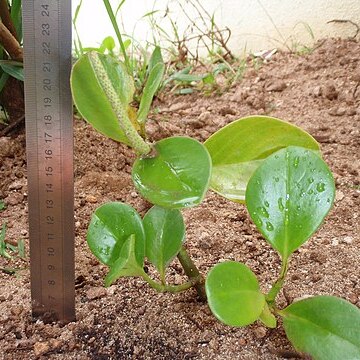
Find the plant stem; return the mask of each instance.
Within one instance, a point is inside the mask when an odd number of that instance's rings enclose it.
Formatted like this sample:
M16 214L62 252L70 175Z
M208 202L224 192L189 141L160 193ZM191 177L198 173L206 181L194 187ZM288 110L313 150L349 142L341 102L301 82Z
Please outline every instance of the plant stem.
M182 246L177 256L186 274L192 283L196 290L201 301L205 301L208 299L207 298L204 285L205 281L203 277L200 273L196 266L188 254L185 248Z
M6 0L0 0L0 16L3 23L8 29L13 36L17 39L17 36L15 27L11 18L11 17L8 5L8 1Z
M190 288L195 285L193 281L189 281L185 283L178 285L174 285L162 284L155 281L151 278L144 272L141 276L142 276L145 281L153 288L159 292L165 292L176 293L181 292Z
M1 22L0 23L0 42L1 44L8 53L10 55L11 59L16 60L22 62L23 60L23 53L22 49L17 40L11 33L7 27Z
M270 290L266 296L266 300L270 307L273 307L276 297L281 289L284 283L287 274L289 262L289 261L288 257L287 259L283 259L280 274L278 278L272 286Z

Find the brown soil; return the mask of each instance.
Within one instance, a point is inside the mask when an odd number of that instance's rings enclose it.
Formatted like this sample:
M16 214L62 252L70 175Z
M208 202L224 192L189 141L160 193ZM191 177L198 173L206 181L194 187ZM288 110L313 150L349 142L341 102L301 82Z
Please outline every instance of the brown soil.
M206 304L198 301L194 289L178 294L158 294L139 278L126 278L118 280L115 285L104 290L102 281L107 269L98 263L86 247L85 235L90 217L95 208L108 201L122 201L131 204L142 214L149 205L136 194L129 175L134 156L126 147L101 136L83 121L76 120L75 125L75 213L76 235L76 300L77 322L63 326L31 321L30 306L29 260L7 260L0 256L0 267L26 267L15 276L0 271L0 359L164 359L266 359L299 358L290 345L280 325L277 330L268 330L258 322L246 328L231 328L220 323L212 316ZM359 177L360 73L360 42L330 39L326 41L311 54L303 56L279 53L259 69L249 68L241 83L220 95L205 96L200 94L181 96L167 95L156 103L157 114L152 115L149 125L152 140L178 134L193 136L202 141L222 126L238 118L255 113L267 114L287 120L305 129L320 142L325 159L334 173L337 190L335 206L319 231L294 254L284 292L279 298L279 306L285 306L288 300L314 294L329 294L342 297L360 307L360 229L359 225L360 183ZM200 206L184 211L187 227L187 249L202 273L206 274L212 266L224 259L234 259L246 263L257 275L265 292L279 271L279 257L264 240L250 221L244 206L232 203L210 192ZM14 242L21 237L28 242L26 166L24 150L24 135L14 138L0 138L0 166L1 170L0 197L8 206L1 213L1 223L7 222L6 241ZM184 278L179 264L174 261L168 272L169 279L179 284Z

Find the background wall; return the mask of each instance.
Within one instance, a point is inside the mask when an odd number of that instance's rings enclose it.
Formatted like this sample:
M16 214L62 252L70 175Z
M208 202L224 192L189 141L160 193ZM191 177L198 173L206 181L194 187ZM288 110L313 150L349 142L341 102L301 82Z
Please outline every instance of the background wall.
M360 25L360 0L212 0L199 0L209 13L214 14L217 25L230 28L233 34L229 43L232 50L239 54L244 51L256 51L285 45L292 48L302 45L311 45L315 40L328 36L340 36L344 37L353 36L356 32L356 27L348 23L327 23L333 19L350 20ZM169 18L175 22L181 36L185 30L187 35L191 34L190 23L183 11L191 18L196 19L196 24L202 25L198 13L190 6L187 0L182 0L183 9L179 8L176 0L126 0L118 15L122 30L140 41L152 41L152 32L149 22L149 17L142 17L147 13L155 10L154 17L156 24L162 27L169 36L173 36ZM111 24L108 19L102 0L84 0L78 17L77 26L81 40L85 46L93 46L101 42L104 37L114 34ZM73 0L73 11L81 0ZM119 0L111 1L115 9L119 3ZM166 8L169 13L164 17Z

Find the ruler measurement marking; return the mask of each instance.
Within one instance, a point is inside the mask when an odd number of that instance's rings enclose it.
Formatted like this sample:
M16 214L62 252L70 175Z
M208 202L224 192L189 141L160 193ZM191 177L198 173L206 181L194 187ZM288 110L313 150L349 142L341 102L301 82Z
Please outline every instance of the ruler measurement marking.
M73 190L66 193L64 183L73 188L72 161L72 114L71 97L68 83L72 59L66 55L71 53L71 18L70 1L35 0L23 3L24 19L25 67L25 91L27 128L28 158L30 250L33 313L34 317L50 317L50 321L57 320L73 321L75 317L74 300L74 255L73 210L72 206L65 206L66 203L73 203ZM64 66L64 61L69 63ZM66 53L64 58L62 51Z

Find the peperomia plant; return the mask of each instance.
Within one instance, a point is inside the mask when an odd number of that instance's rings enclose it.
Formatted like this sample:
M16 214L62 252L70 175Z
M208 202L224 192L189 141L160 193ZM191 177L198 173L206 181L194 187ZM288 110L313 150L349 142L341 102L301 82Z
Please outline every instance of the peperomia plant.
M132 170L132 177L135 187L143 197L156 206L142 220L135 210L127 205L119 203L105 204L95 211L89 227L87 238L91 250L100 261L110 267L110 271L105 281L108 286L120 276L141 276L159 291L179 291L194 284L201 298L206 299L204 281L182 245L185 238L183 220L180 209L200 204L210 186L222 195L242 201L242 194L252 173L267 156L281 148L291 145L303 146L318 151L318 145L312 137L301 129L277 119L264 116L254 116L238 120L218 131L204 145L189 137L170 137L151 144L146 139L145 125L152 100L162 80L165 66L161 55L160 48L156 47L149 61L148 74L138 108L132 107L134 92L134 80L123 63L112 56L92 51L85 54L74 65L71 76L71 85L74 101L81 115L102 134L132 147L138 156ZM173 288L165 282L165 269L176 255L191 281ZM143 270L145 256L159 272L160 282L154 282ZM171 237L172 231L164 231L171 227L177 228L178 232ZM212 161L215 165L212 177Z
M298 301L280 310L276 304L276 299L283 286L288 270L290 257L319 227L332 206L335 193L334 181L331 173L324 161L313 151L299 147L291 146L273 153L255 170L246 187L245 198L247 208L252 219L265 238L280 255L282 264L279 277L266 294L262 292L255 274L244 264L233 261L224 262L217 265L209 272L206 281L206 291L210 308L216 317L226 324L233 326L245 326L259 320L271 329L277 326L276 315L282 318L286 334L297 350L311 355L315 359L360 359L360 310L347 301L331 296L317 296Z
M333 176L321 158L318 144L311 136L299 128L277 119L265 116L252 116L235 121L216 132L203 144L191 138L178 136L163 139L155 143L147 142L145 125L152 100L162 80L165 66L159 48L155 48L148 65L148 75L138 108L133 107L134 82L125 65L113 57L95 52L90 52L81 57L74 66L71 77L71 86L75 104L85 119L104 135L132 147L137 155L132 171L132 180L139 193L154 205L143 218L129 205L117 202L101 205L93 215L87 232L87 242L94 255L110 269L104 281L107 287L122 276L140 276L158 291L179 292L194 285L201 299L208 299L209 305L215 316L228 325L245 326L259 319L271 329L277 326L276 316L281 316L288 337L297 349L310 354L316 359L360 359L360 312L356 307L345 301L334 297L321 296L299 301L283 309L277 307L276 300L285 280L291 256L317 229L332 206L335 192ZM204 280L184 248L185 226L180 209L200 205L209 187L230 200L246 204L253 221L268 241L280 254L282 261L280 275L266 294L261 291L257 278L246 265L232 261L218 264L210 271L204 287ZM177 255L190 281L175 285L166 282L166 269ZM144 268L146 258L158 272L158 280L151 278Z

